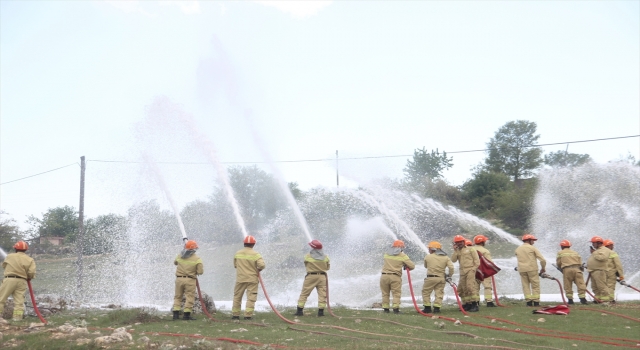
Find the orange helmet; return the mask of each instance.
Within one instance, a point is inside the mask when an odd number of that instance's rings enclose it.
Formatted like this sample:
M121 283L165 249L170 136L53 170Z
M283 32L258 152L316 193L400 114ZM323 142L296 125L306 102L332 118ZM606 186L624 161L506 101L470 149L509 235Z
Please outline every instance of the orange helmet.
M461 242L465 242L465 238L464 237L460 235L455 235L457 236L454 236L453 242L456 243Z
M314 249L322 249L323 247L322 243L320 241L316 240L313 240L309 243L308 243L310 247L312 247Z
M609 239L605 239L603 243L603 245L606 247L615 245L613 241Z
M393 243L392 247L397 247L404 248L405 246L404 242L401 240L395 240Z
M249 235L245 237L243 241L246 244L254 244L256 243L256 239L253 236Z
M184 248L188 250L193 250L198 249L198 247L197 243L193 240L189 240L187 241L186 242Z
M566 240L562 240L560 243L560 246L563 247L571 247L571 245L570 241Z
M15 250L19 250L24 251L28 250L28 245L26 242L22 241L17 241L13 247Z
M441 249L442 247L442 246L439 242L435 241L430 241L428 245L428 248L435 249Z
M471 246L474 244L470 241L472 240L465 239L465 246Z
M532 240L536 240L538 239L534 236L530 234L526 234L522 237L522 241Z
M604 241L602 237L598 236L593 236L590 241L591 243L595 243L599 242L600 243L604 243Z
M486 236L482 235L478 235L474 237L474 243L477 244L483 243L489 240L488 239Z

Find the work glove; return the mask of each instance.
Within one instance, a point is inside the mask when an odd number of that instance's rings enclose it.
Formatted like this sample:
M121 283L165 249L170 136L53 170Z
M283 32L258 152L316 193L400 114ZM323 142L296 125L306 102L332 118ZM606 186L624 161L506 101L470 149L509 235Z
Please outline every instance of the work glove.
M593 248L593 246L588 247L590 248L590 253L592 253L596 250Z
M517 271L518 271L518 267L515 267L514 270Z
M544 274L546 271L546 269L541 269L540 272L542 274Z
M619 276L619 278L617 278L621 281L624 281L624 276Z

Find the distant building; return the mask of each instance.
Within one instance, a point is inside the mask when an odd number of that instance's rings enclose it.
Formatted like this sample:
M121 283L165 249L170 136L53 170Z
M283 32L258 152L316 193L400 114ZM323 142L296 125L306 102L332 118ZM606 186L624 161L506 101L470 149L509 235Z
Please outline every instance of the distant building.
M64 237L61 237L50 236L46 237L40 237L40 244L48 243L52 245L57 246L62 245L64 241Z

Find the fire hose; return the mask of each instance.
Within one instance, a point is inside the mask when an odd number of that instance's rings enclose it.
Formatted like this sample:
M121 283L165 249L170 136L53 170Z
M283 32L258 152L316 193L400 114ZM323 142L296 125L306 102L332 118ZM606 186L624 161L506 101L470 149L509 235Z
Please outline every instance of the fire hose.
M196 277L196 286L199 298L203 312L209 319L215 322L219 321L215 319L209 314L209 313L202 297L201 289L200 288L198 279Z
M594 300L597 303L602 303L602 301L596 297L595 296L593 293L588 290L588 288L587 287L586 291ZM589 272L587 280L585 282L585 286L588 286L590 278L591 278L591 274Z
M564 290L559 280L552 276L546 273L540 273L539 275L540 277L553 280L557 282L560 289L560 293L564 304L568 306L564 293Z
M411 275L409 269L405 269L407 273L408 280L410 291L412 298L414 306L417 312L425 316L432 316L431 314L427 314L422 312L418 307L414 293L411 279ZM445 281L449 283L453 289L459 307L462 312L466 315L468 315L464 309L460 300L455 283L453 283L450 277L445 277ZM449 319L454 321L456 319ZM439 318L444 318L443 316Z
M29 279L27 279L27 284L29 289L31 301L35 311L38 317L42 323L46 324L48 323L41 314L37 306L32 286Z
M501 307L505 307L499 301L497 292L495 279L493 275L491 277L493 289L494 297L496 304L497 305Z
M639 289L628 284L626 281L622 280L618 280L617 282L624 286L625 286L634 290L638 292L640 292L640 289Z

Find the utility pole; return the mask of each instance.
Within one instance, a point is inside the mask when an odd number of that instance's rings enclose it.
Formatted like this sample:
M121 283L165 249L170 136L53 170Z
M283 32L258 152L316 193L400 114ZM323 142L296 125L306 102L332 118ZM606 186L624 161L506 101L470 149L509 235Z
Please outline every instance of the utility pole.
M80 300L82 300L83 292L82 293L83 285L83 262L82 258L83 250L84 226L84 195L85 173L86 166L85 161L85 156L81 156L81 167L80 188L79 211L78 234L76 243L77 255L77 289L78 295Z
M338 150L336 150L336 179L337 187L339 187L339 175L338 164L339 166L338 159Z

